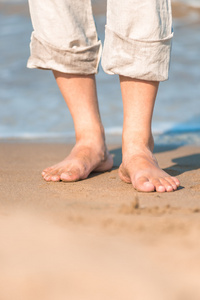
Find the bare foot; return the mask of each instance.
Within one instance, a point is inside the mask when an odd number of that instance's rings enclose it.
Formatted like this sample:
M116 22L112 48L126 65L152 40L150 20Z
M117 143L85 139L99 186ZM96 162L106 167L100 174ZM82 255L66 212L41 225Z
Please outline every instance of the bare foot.
M45 169L42 173L43 178L47 181L53 181L55 182L60 181L64 181L69 182L81 180L87 178L89 174L93 171L99 172L103 172L107 171L111 169L113 165L113 159L111 155L106 148L105 145L100 147L97 143L87 141L86 143L79 141L74 147L69 155L64 160L57 164L49 168Z
M180 184L179 180L176 178L171 176L165 172L159 167L156 159L150 150L146 149L142 149L141 151L137 150L131 155L123 155L123 161L119 169L119 175L121 179L127 183L132 183L134 188L139 191L146 192L150 192L154 191L161 192L171 192L177 190Z

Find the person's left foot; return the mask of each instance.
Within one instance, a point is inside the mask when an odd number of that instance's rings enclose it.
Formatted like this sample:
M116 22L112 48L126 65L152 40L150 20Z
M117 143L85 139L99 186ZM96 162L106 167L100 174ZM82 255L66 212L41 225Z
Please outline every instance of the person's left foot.
M168 174L159 167L156 159L150 150L146 148L146 149L137 150L132 152L132 156L127 154L123 155L123 161L119 169L119 175L121 179L127 183L131 183L136 190L144 192L150 192L154 191L161 192L171 192L177 190L180 184L179 180L175 177L173 177Z

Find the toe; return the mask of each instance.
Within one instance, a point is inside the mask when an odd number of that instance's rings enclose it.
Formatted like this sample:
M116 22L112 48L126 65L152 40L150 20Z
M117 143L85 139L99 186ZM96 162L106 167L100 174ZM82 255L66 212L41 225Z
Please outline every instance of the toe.
M44 178L44 180L48 182L51 181L51 176L47 175L46 175L42 178Z
M176 183L177 182L173 179L175 178L169 177L164 178L167 180L172 187L172 188L174 191L177 190L178 186L177 184L180 182Z
M138 191L147 192L151 192L155 190L155 188L153 184L151 183L147 177L141 177L139 178L135 181L135 184L133 180L133 184L134 188L138 190Z
M180 187L180 181L175 177L170 177L173 181L178 189L179 185Z
M156 188L157 193L158 192L161 192L162 193L166 191L165 187L161 184L159 184Z
M47 174L45 170L44 171L43 170L41 174L43 177Z
M173 192L174 190L173 186L168 185L166 188L166 191L169 192Z
M58 175L54 175L52 176L51 177L51 181L56 182L60 181L60 176Z
M43 178L47 181L51 181L56 182L61 180L60 177L61 172L62 174L62 169L56 168L52 168L52 167L47 170L50 170L46 173L45 174L43 170L42 174Z
M52 169L52 167L49 167L47 168L42 171L42 175L47 173L51 171Z
M76 173L69 171L68 172L64 172L60 175L60 179L63 181L68 182L76 181L80 179L77 173Z
M169 181L167 176L166 178L161 178L159 179L161 183L164 187L166 192L172 192L174 189L172 183L171 184L170 179Z
M158 192L162 192L161 193L166 191L166 189L165 185L161 180L157 178L154 178L151 180L154 186L155 186L155 190Z

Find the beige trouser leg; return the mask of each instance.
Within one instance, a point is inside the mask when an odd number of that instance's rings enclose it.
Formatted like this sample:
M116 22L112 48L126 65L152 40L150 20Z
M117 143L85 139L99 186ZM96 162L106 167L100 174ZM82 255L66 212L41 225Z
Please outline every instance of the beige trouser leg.
M167 79L170 59L171 39L173 35L172 29L171 5L170 0L126 0L120 1L112 0L108 0L106 35L103 54L102 63L105 72L112 74L118 74L139 79L157 81L162 81Z
M105 71L109 74L117 74L139 79L161 81L168 79L168 74L170 58L171 40L173 35L172 30L171 5L170 0L107 0L107 16L106 35L102 60L102 65ZM57 1L49 0L29 0L30 9L34 30L31 41L31 55L28 62L28 68L37 68L52 69L67 73L80 74L93 74L97 72L101 51L101 44L98 40L95 26L92 14L91 4L91 0L61 0Z
M95 25L92 13L91 0L29 0L29 4L32 22L34 30L31 39L31 54L27 66L30 68L39 68L56 70L61 72L75 74L93 74L97 73L101 52L101 43L98 39Z

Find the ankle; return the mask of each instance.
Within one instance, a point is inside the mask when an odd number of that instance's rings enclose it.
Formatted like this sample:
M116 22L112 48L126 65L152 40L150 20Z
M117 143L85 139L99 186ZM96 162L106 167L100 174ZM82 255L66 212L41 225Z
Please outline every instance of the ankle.
M106 147L104 130L98 131L90 131L85 130L84 132L76 136L76 146L80 147L84 147L85 149L89 149L98 156L99 156L102 161L107 157L108 153L107 147Z
M105 136L103 135L98 134L94 134L90 132L91 133L80 135L76 140L76 145L75 147L79 152L81 149L87 153L95 154L96 159L98 157L101 162L102 160L102 162L106 160L108 156L108 150L106 146L105 140Z
M153 152L154 146L154 141L152 133L148 134L148 135L137 132L138 133L130 134L123 134L122 143L122 152L125 153L129 153L145 151L145 152L148 151Z
M87 141L85 142L93 141L93 143L98 142L103 143L101 142L105 143L105 134L104 129L102 125L94 127L96 126L86 128L81 128L81 130L76 130L76 141L77 143L81 141Z

